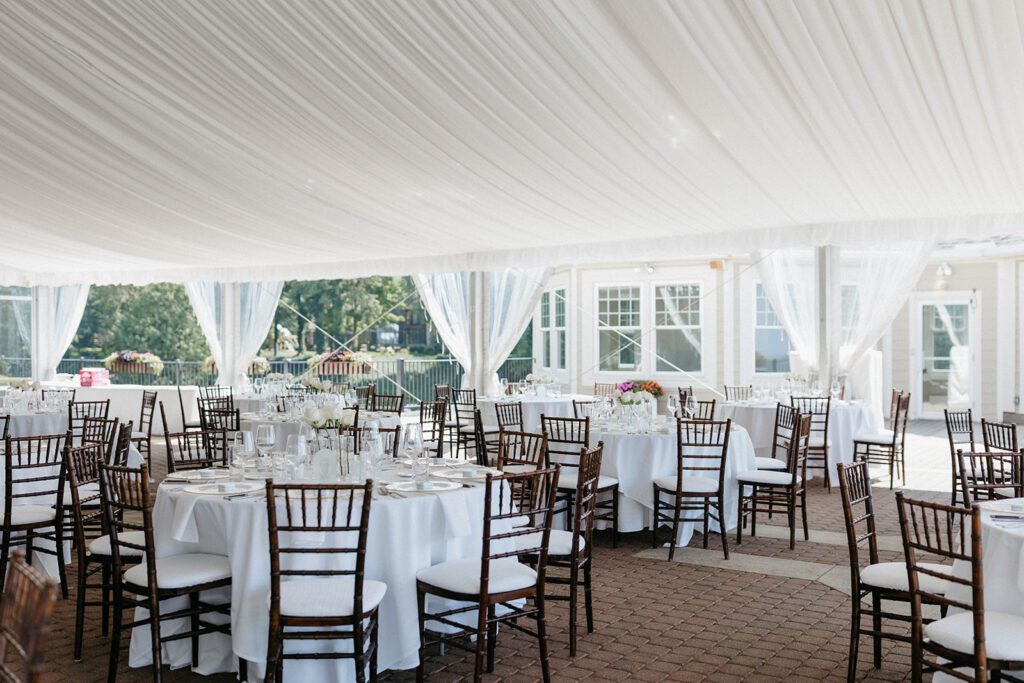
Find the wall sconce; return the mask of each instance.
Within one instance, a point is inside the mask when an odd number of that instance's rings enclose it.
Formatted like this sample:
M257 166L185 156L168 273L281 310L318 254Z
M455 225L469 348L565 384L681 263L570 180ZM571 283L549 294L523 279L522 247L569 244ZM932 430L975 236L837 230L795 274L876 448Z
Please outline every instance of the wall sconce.
M934 288L940 290L944 290L948 288L948 279L954 271L948 262L943 262L937 266L935 273L935 279Z

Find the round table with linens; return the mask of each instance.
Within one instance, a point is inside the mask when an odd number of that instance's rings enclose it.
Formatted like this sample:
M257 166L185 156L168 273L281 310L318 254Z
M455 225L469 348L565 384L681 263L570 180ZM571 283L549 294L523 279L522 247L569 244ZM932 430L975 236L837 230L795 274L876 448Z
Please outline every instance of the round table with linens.
M481 417L485 426L494 426L498 424L495 404L520 402L522 406L522 412L524 429L529 432L540 432L542 414L548 417L574 417L573 401L593 401L595 397L586 395L569 394L557 397L528 395L496 397L481 397L477 399L477 405L481 413Z
M275 429L275 445L273 450L281 452L286 450L288 436L303 434L309 426L300 419L282 414L259 415L250 413L240 415L240 429L244 431L251 431L255 437L256 430L259 425L272 425ZM395 413L369 412L360 411L359 421L361 426L369 425L371 421L378 421L378 427L392 429L401 424L401 417Z
M649 528L653 518L653 483L656 478L677 475L677 438L674 422L670 422L649 433L628 433L616 428L601 426L592 427L590 438L592 447L600 441L604 443L601 473L619 480L619 532L634 532ZM756 467L755 452L749 436L742 426L734 424L731 429L725 467L723 511L726 530L734 529L737 521L737 476L740 471ZM680 525L679 536L676 540L677 546L687 546L697 525L691 521ZM714 465L715 461L710 459L700 465ZM720 531L713 519L710 529Z
M157 494L153 514L157 556L196 552L226 555L232 568L232 586L209 599L231 601L231 635L213 634L201 638L198 673L206 674L234 670L236 656L247 660L250 680L259 680L264 674L269 618L269 547L266 499L259 495L227 499L222 495L197 495L183 491L183 485L163 484ZM379 670L415 668L419 645L415 575L423 569L448 560L478 558L481 554L484 490L481 484L439 493L409 493L402 497L379 495L380 486L376 486L369 521L365 578L387 583L387 591L379 609ZM289 660L285 665L287 680L354 681L354 665L347 660ZM149 626L133 629L129 659L131 667L150 665ZM191 664L189 642L185 640L164 644L164 663L176 668ZM375 476L375 484L383 485L390 481L407 481L390 469ZM317 647L351 648L351 640L313 644ZM164 625L165 632L176 627L173 622ZM171 601L166 602L167 609L175 608ZM333 561L325 554L323 562Z
M8 415L9 421L8 427L10 437L18 437L39 436L65 433L68 428L67 411L37 411L35 412L13 412Z
M857 434L878 432L881 428L868 405L859 402L831 401L829 413L828 437L831 444L828 450L829 473L832 486L838 486L837 464L850 464L853 460L853 440ZM743 426L747 431L758 456L771 457L777 402L738 401L724 401L716 404L716 420L732 419L733 423ZM812 479L813 475L809 468L808 476Z

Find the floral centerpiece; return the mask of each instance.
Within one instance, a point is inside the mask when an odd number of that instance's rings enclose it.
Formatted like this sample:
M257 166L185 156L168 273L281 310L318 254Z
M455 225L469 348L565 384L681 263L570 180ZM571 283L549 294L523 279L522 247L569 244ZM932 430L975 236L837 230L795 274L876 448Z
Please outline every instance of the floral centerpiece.
M372 356L363 352L357 352L341 349L313 356L307 360L310 369L316 370L320 375L340 375L365 374L372 371Z
M538 373L530 373L525 377L525 381L531 384L552 384L557 383L558 380L554 377L548 374Z
M314 429L335 429L354 425L356 413L354 409L347 408L340 403L319 407L312 404L306 405L302 410L302 421Z
M145 373L160 375L165 367L162 360L154 354L147 352L138 352L130 350L121 350L106 357L103 362L105 368L111 372L134 373Z
M332 391L333 387L333 382L310 375L306 375L301 378L301 382L302 386L315 393L326 393Z
M269 372L271 368L270 362L265 358L261 356L255 356L249 366L247 374L257 376L263 375ZM215 362L212 356L207 356L203 362L203 371L208 374L217 374L218 370Z
M657 399L663 392L661 385L651 380L631 380L617 384L617 401L624 406L646 406L650 410L652 417L657 414Z
M265 376L264 380L269 383L278 382L289 382L293 380L294 376L290 373L270 373Z

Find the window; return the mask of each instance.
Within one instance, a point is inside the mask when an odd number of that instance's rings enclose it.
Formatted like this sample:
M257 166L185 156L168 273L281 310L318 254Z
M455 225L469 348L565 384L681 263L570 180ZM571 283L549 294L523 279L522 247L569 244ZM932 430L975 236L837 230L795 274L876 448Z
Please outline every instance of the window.
M640 286L612 286L598 288L597 304L598 314L597 334L598 338L599 371L634 371L640 369L641 351L641 313Z
M5 287L0 287L0 375L15 376L29 376L31 372L30 357L32 301L30 289L21 287Z
M840 289L841 331L841 339L845 342L852 339L854 331L854 326L859 317L859 290L856 284L842 284Z
M757 282L755 294L754 350L755 354L755 373L785 373L790 371L789 357L790 343L788 335L777 316L761 284Z
M700 372L702 364L701 327L701 289L699 284L657 285L655 301L655 337L656 371L663 372Z
M566 369L566 354L567 350L566 335L566 290L561 288L542 293L540 305L541 355L541 366L547 369L553 369L562 370Z

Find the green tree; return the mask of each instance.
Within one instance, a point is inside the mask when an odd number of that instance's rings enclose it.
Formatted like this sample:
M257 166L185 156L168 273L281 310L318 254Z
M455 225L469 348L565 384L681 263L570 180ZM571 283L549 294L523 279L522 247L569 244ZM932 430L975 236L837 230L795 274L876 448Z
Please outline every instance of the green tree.
M208 346L196 320L184 288L181 284L162 283L138 287L125 285L92 287L78 332L67 354L68 357L102 357L122 349L151 352L166 360L202 360L209 355Z

